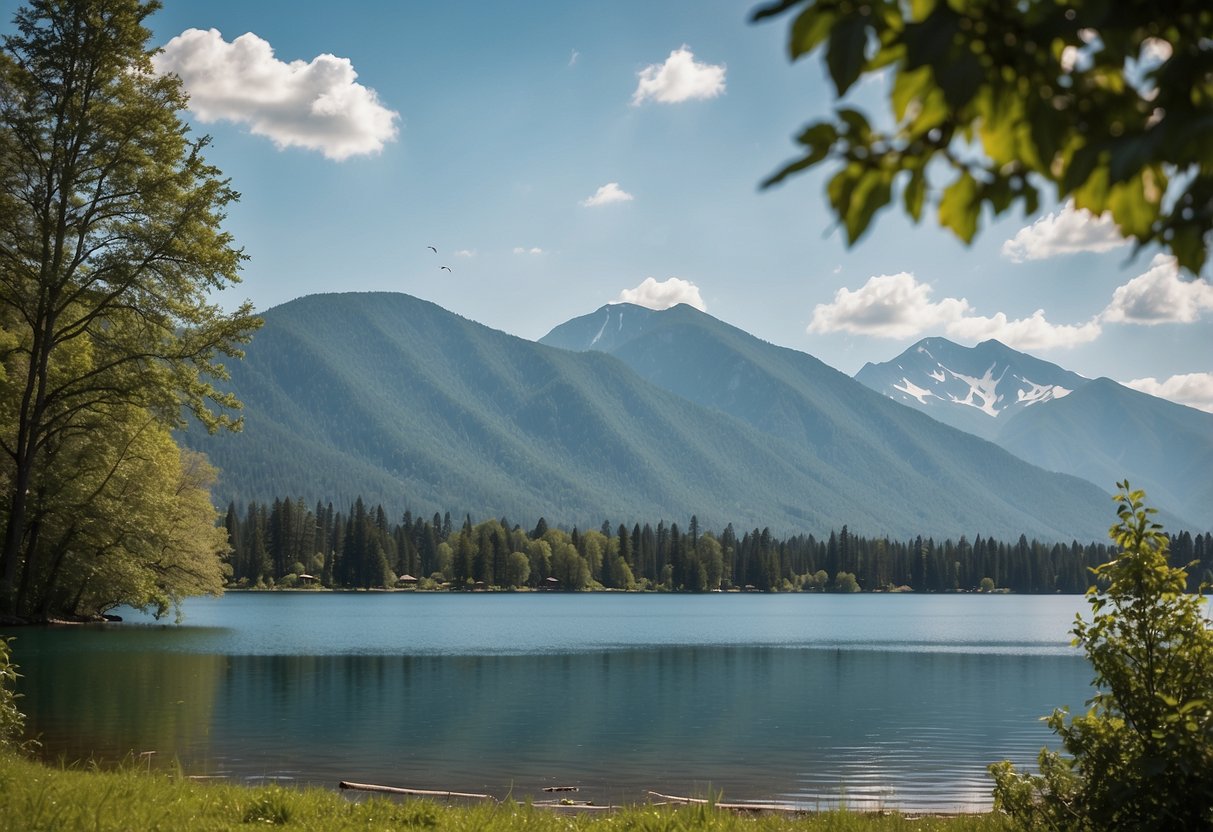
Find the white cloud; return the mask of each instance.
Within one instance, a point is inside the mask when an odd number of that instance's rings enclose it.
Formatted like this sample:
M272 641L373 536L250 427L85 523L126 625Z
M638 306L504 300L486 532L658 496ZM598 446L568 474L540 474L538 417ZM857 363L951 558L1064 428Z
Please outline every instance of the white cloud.
M842 332L898 339L913 337L932 329L942 329L951 337L967 341L979 341L993 338L1020 349L1041 349L1086 343L1098 337L1101 330L1097 319L1081 325L1058 325L1047 322L1041 309L1028 318L1011 320L1002 312L990 317L977 316L966 299L948 298L935 302L930 299L932 289L928 284L919 282L912 274L904 273L871 277L863 287L854 291L842 287L836 292L832 303L816 305L807 331L817 333Z
M279 149L295 146L319 151L331 159L340 160L356 155L376 153L397 137L397 114L381 105L375 91L356 82L357 75L349 59L323 53L308 62L298 60L287 63L277 59L269 42L249 32L227 44L217 29L205 31L191 28L169 41L153 60L157 71L179 75L189 96L189 108L202 123L224 120L247 125L253 134L268 137Z
M1103 253L1125 245L1130 241L1122 237L1109 213L1096 217L1084 209L1076 209L1070 200L1059 210L1037 220L1031 225L1021 229L1013 238L1004 242L1000 252L1015 263L1081 252Z
M595 194L580 202L581 206L592 207L619 202L630 201L634 199L633 195L621 189L617 182L612 182L598 188Z
M684 303L702 311L706 311L706 306L700 294L699 288L692 282L675 277L659 282L652 277L646 277L636 288L622 290L617 300L657 310L663 310Z
M632 98L632 105L637 106L649 98L661 103L679 103L687 100L713 98L725 92L725 66L696 62L688 46L684 45L671 52L665 63L648 65L638 73L639 82Z
M1100 316L1105 321L1151 325L1166 323L1191 323L1199 319L1203 312L1213 310L1213 286L1206 280L1198 278L1187 280L1181 279L1176 259L1160 253L1153 258L1149 270L1116 289L1110 303Z
M1030 317L1011 320L1001 311L990 317L968 316L947 324L947 332L950 337L974 342L994 339L1014 348L1024 350L1036 350L1075 346L1093 341L1100 336L1102 329L1097 318L1079 325L1055 324L1048 322L1042 309L1038 309Z
M1160 382L1156 378L1148 377L1122 382L1126 386L1156 396L1208 412L1213 413L1213 373L1203 372L1175 375Z
M461 249L455 251L454 254L456 257L471 258L476 256L476 250L472 249Z
M577 62L580 56L579 50L573 49L571 52L570 57L568 63L568 67L573 67Z
M902 272L897 274L872 276L861 289L852 291L844 287L837 290L832 303L816 305L808 331L818 333L839 331L890 338L905 338L960 318L971 310L965 299L946 298L938 303L930 302L931 287L916 280L912 274Z
M529 247L518 246L513 248L513 253L517 255L542 255L545 251L538 247Z

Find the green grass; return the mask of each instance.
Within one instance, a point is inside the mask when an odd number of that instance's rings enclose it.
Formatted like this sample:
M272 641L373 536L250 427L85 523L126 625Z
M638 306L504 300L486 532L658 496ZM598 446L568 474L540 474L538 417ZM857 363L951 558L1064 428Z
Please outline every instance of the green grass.
M117 771L52 767L0 751L0 818L5 829L54 832L125 830L244 830L266 828L331 832L335 830L471 830L481 832L593 830L631 832L678 832L694 830L771 832L799 830L818 832L931 832L935 830L987 832L1009 829L1003 818L989 814L940 818L831 812L794 817L742 816L704 806L678 808L637 806L602 815L569 815L521 804L450 806L415 799L399 802L381 797L354 801L337 792L319 788L293 789L276 786L251 787L219 782L200 783L172 774L149 772L133 767Z

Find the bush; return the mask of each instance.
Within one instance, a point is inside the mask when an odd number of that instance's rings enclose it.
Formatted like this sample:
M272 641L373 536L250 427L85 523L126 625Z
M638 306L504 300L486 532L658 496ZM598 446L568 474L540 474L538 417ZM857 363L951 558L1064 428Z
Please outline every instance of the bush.
M1213 631L1200 606L1204 599L1186 594L1186 570L1168 566L1168 541L1160 525L1149 520L1154 509L1143 509L1144 492L1130 491L1127 482L1119 484L1119 522L1110 531L1121 552L1118 558L1093 570L1098 584L1087 591L1092 615L1090 624L1078 618L1072 632L1093 666L1097 691L1085 714L1071 717L1067 710L1056 710L1045 721L1061 740L1065 754L1041 750L1038 776L1019 772L1007 761L992 765L995 806L1027 829L1107 830L1213 829Z
M23 733L25 717L16 706L16 701L19 696L12 688L19 677L16 667L11 661L10 638L0 638L0 748L15 746Z

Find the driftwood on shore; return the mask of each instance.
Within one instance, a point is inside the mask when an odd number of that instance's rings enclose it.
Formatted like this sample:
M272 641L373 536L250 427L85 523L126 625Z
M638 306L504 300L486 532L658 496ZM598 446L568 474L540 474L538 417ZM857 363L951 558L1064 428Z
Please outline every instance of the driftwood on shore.
M684 805L703 805L710 804L716 808L734 811L802 813L804 810L782 804L770 803L732 803L712 801L706 799L669 795L649 790L646 794L661 799L664 803Z
M339 788L343 790L352 790L425 797L472 799L498 801L493 796L485 794L432 790L413 789L370 784L364 784L345 781L339 781Z
M710 805L719 809L737 812L763 812L800 813L804 810L782 804L772 803L728 803L699 798L671 795L649 790L646 794L651 798L657 798L661 802L653 802L649 805ZM487 794L437 790L418 789L340 781L339 789L417 797L480 800L500 802L498 798ZM588 801L575 801L567 799L536 801L531 804L536 807L561 811L610 811L619 807L607 804L598 804ZM542 792L570 792L580 790L575 786L543 787Z

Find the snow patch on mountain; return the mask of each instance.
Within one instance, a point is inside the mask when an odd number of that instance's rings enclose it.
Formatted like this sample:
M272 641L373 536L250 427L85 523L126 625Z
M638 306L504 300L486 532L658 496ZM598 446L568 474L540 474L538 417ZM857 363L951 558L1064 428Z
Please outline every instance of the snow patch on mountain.
M608 308L606 317L601 327L590 343L591 347L598 343L602 337L610 320L611 314L609 308ZM620 317L620 325L622 325L622 314Z
M972 406L993 417L997 417L1000 411L997 406L1002 397L998 394L997 389L999 384L1005 375L1006 367L996 380L993 376L996 365L992 364L980 378L963 374L944 368L949 373L955 378L967 384L970 388L965 396L949 395L950 400L954 403Z
M935 397L935 395L931 390L917 386L907 378L903 377L901 384L894 384L894 389L905 393L915 398L921 404L925 404L925 397Z
M1026 407L1035 404L1055 399L1063 398L1073 391L1060 385L1045 385L1037 384L1026 378L1021 379L1029 388L1017 390L1017 403L1022 404Z

